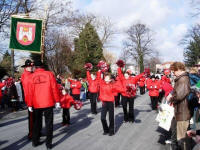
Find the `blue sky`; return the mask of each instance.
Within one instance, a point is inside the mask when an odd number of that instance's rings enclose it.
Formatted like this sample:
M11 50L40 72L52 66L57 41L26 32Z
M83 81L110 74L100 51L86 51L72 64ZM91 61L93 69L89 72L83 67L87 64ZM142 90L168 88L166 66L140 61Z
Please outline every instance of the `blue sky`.
M73 9L77 9L84 13L93 13L99 16L109 17L113 23L115 28L118 33L112 38L112 43L108 44L113 46L106 49L112 52L118 58L123 48L122 42L126 36L124 32L130 25L139 21L139 22L147 24L154 32L154 40L155 38L154 46L157 51L159 51L160 57L163 62L170 61L183 61L183 48L179 44L180 41L184 36L189 28L196 23L198 23L199 17L192 17L191 13L193 9L190 4L190 0L72 0ZM28 56L23 52L16 52L16 56ZM1 41L1 43L4 43L3 46L8 47L8 41Z
M73 5L75 9L79 9L83 12L90 12L95 14L101 16L109 17L114 24L117 31L122 31L118 35L114 37L112 45L115 45L114 48L108 48L108 50L114 52L118 57L120 53L122 48L122 41L126 35L122 32L127 29L132 23L139 22L147 24L155 33L154 38L155 36L155 40L154 47L158 50L160 54L160 58L164 61L183 61L183 48L179 44L180 41L186 33L188 28L197 23L199 18L195 17L191 15L193 9L190 4L190 0L73 0Z

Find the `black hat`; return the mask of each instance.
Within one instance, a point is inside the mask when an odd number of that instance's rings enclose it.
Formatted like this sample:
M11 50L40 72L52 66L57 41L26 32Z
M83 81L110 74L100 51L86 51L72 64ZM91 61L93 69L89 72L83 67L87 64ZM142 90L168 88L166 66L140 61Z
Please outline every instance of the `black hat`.
M153 75L152 74L151 79L156 77L154 76L156 75Z
M27 59L25 62L25 65L20 66L23 68L32 66L33 64L31 60Z
M41 60L36 60L38 61L34 61L34 66L44 66L44 65Z
M159 76L156 76L155 79L159 79Z

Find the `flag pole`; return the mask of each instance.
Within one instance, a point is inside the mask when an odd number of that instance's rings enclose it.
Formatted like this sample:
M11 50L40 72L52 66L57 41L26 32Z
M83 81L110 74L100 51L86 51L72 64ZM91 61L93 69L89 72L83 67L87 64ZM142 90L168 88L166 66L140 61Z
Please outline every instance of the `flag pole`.
M14 77L14 70L15 72L14 67L14 49L11 49L11 76Z
M41 57L41 61L44 62L45 54L45 44L44 46L45 42L44 44L45 40L45 36L46 26L47 22L46 24L47 20L47 13L48 7L46 4L45 9L45 19L43 20L42 31L42 46Z
M41 57L41 61L44 62L45 52L44 39L45 41L45 20L43 21L42 30L42 44Z

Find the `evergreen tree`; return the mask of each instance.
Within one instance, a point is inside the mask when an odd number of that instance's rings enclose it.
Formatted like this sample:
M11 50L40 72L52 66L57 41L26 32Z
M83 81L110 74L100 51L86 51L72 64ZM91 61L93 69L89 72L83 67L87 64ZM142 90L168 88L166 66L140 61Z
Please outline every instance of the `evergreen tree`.
M183 40L182 38L182 45L183 43L185 48L184 53L184 61L187 66L191 67L198 63L198 62L200 59L200 25L198 24L194 26L189 29L188 32L184 38Z
M200 43L196 41L190 41L189 45L187 46L184 52L184 60L186 65L189 66L193 66L198 63L200 56Z
M11 56L9 52L7 50L3 56L3 58L1 62L0 63L1 70L2 70L5 75L5 71L6 72L10 75L11 75Z
M83 68L84 64L89 62L93 64L94 70L95 71L97 71L97 67L96 66L100 60L105 60L103 54L103 46L96 31L93 26L89 23L88 22L85 26L85 27L79 35L79 38L74 39L75 51L74 50L73 63L73 67L72 72L77 75L83 77L85 77L85 71Z

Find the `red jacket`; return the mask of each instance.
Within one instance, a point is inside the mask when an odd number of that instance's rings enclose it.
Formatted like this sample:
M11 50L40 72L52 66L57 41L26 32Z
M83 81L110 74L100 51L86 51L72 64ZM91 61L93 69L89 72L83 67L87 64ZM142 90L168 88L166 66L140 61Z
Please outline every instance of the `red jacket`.
M99 89L99 78L100 78L98 74L98 72L95 80L92 80L91 76L89 71L87 71L87 79L89 86L88 84L88 89L90 93L98 93Z
M24 68L24 71L21 76L21 80L24 92L25 103L28 105L28 99L29 101L28 95L29 97L28 92L29 94L29 90L28 87L29 89L29 84L30 78L32 73L28 71L27 72Z
M71 89L72 89L72 94L75 95L79 95L80 94L80 90L82 85L80 81L69 80Z
M3 95L2 94L1 89L6 85L4 83L0 83L0 102L1 104L1 99Z
M73 100L75 99L71 98L73 97L68 94L67 94L63 96L60 102L61 103L61 107L67 109L68 109L72 106L70 105L73 105L75 101Z
M160 89L161 90L162 90L163 82L162 80L158 79L159 80L155 80L158 82Z
M105 101L107 101L114 102L115 98L113 97L117 94L115 93L119 93L123 92L124 89L118 86L118 83L114 82L114 83L109 82L111 83L106 83L105 81L100 78L99 81L100 90L99 95L99 99L104 102Z
M162 88L162 89L165 93L165 97L166 97L170 94L169 93L173 91L173 88L171 84L167 82L164 82Z
M149 85L150 85L152 80L149 78L148 79L147 77L146 82L147 87L149 87Z
M62 85L57 83L57 87L59 92L59 96L61 99L63 95L62 94L62 89L63 89Z
M147 88L149 89L149 96L153 96L158 97L159 95L159 91L160 87L158 81L154 80L156 81L151 81L151 82Z
M171 83L170 78L168 78L168 77L164 75L164 77L163 75L161 79L164 83L165 82Z
M133 77L130 77L127 79L126 80L121 70L121 68L118 68L118 75L121 81L123 87L120 88L125 88L124 92L120 93L124 96L127 97L134 97L136 94L136 90L137 78ZM131 87L133 89L132 94L131 96L128 91L128 87Z
M45 69L39 68L40 69L36 69L34 73L31 76L29 89L30 93L27 94L30 94L30 98L31 100L28 106L31 106L35 108L43 108L52 107L54 106L57 101L58 103L60 99L59 94L59 90L58 90L56 81L55 77L52 72L48 71L43 70Z
M139 80L139 85L140 87L144 87L145 85L145 78L143 77L142 76Z

